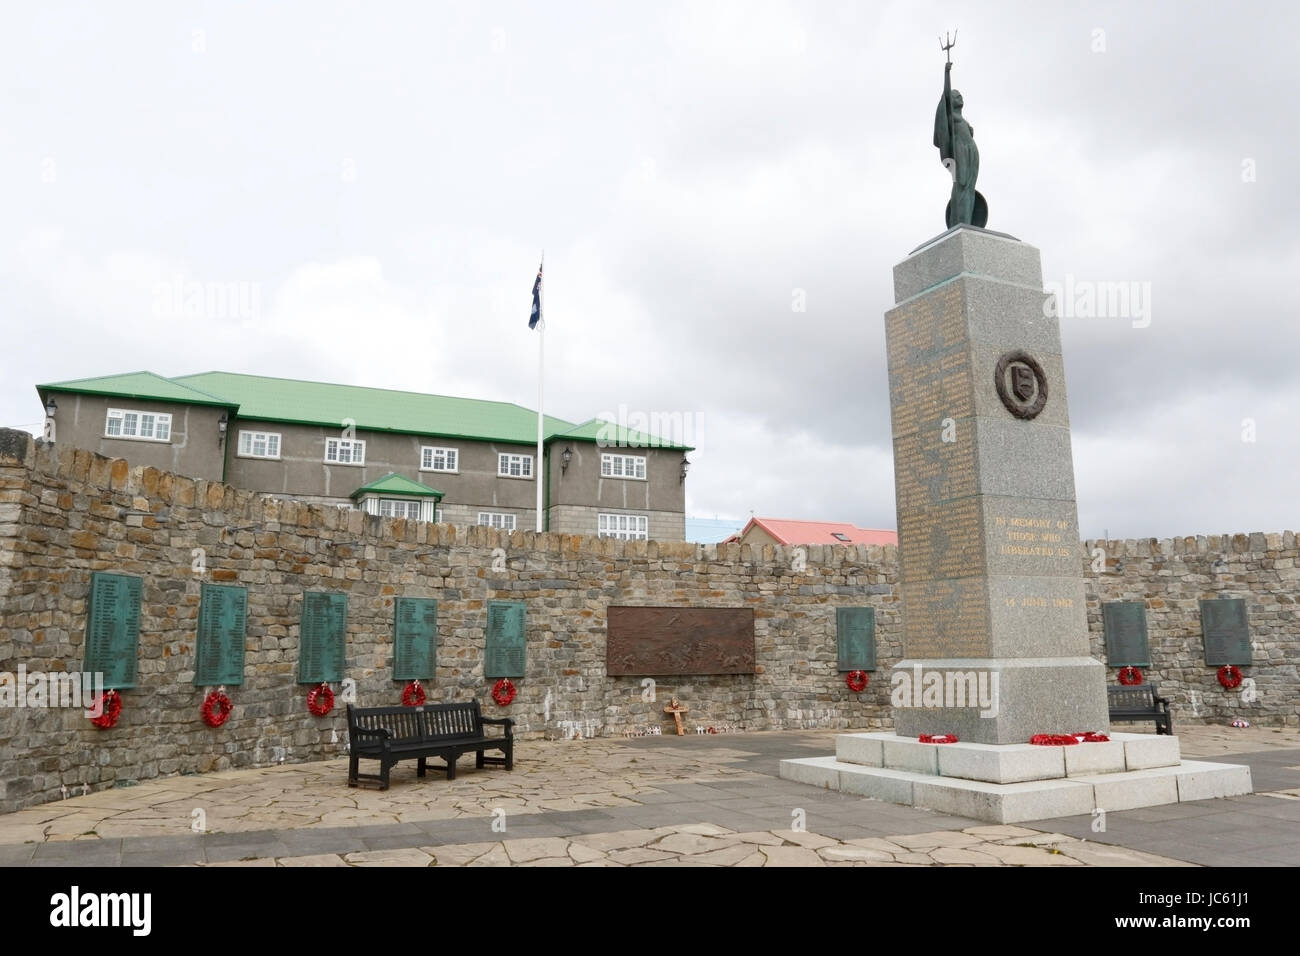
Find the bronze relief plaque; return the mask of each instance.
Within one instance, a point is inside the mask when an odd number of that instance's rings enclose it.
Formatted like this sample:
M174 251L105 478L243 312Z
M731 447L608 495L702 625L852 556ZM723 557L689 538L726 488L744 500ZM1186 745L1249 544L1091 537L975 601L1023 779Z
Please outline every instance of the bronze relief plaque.
M713 675L753 674L755 670L754 612L752 608L647 607L611 606L607 610L607 672L608 676Z
M1003 354L999 359L995 371L995 386L1000 399L1011 414L1020 419L1031 420L1041 412L1048 400L1048 385L1046 375L1040 363L1026 352L1017 350Z

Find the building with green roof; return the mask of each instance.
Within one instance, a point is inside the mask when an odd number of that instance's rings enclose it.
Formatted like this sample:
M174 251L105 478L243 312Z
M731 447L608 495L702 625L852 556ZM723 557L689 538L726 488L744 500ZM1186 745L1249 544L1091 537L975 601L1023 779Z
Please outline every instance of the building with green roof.
M685 540L684 495L690 447L672 415L620 415L574 423L550 416L544 418L542 462L537 462L537 412L512 403L215 371L169 378L145 371L37 385L47 415L47 430L58 442L192 477L225 482L280 497L357 508L378 515L532 531L536 521L536 480L543 480L543 525L551 531L661 540ZM654 422L667 426L656 435Z

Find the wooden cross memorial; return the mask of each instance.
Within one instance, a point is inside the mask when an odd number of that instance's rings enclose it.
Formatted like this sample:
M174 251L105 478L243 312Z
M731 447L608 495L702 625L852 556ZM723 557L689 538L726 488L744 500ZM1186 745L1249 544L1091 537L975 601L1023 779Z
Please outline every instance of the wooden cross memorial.
M682 714L690 710L687 705L680 704L677 698L673 697L670 704L664 708L665 713L671 713L674 717L676 725L676 731L679 736L684 735L684 729L682 719Z

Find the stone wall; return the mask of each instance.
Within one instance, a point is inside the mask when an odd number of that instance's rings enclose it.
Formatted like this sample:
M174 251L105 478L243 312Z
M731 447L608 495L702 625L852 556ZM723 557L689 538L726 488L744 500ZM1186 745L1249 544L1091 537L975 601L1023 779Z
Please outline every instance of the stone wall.
M888 726L888 682L881 676L861 696L850 693L836 667L835 605L875 605L881 660L899 659L895 555L880 548L809 548L806 570L792 573L788 555L681 543L638 542L410 522L272 498L208 481L196 481L61 446L44 446L17 432L0 434L0 672L80 670L90 573L107 571L143 577L139 687L121 692L125 706L115 729L97 730L80 709L0 708L0 810L57 798L61 786L100 786L161 775L342 756L347 735L343 707L319 719L306 711L305 687L296 683L298 624L303 590L341 590L349 595L345 676L356 680L360 705L397 704L403 683L390 680L393 601L396 596L438 598L438 668L431 701L478 699L495 712L483 671L483 639L489 599L527 602L527 673L506 713L523 736L615 735L652 724L671 729L662 708L674 693L691 706L689 723L750 729ZM607 678L604 671L605 608L612 604L754 607L757 674L738 677L659 678L653 702L637 678ZM196 621L202 580L248 587L246 683L229 691L236 709L223 728L210 729L199 718L205 688L192 686ZM505 549L507 571L491 571L494 548ZM203 549L205 576L193 572L195 548Z
M1255 723L1300 725L1300 605L1296 605L1300 588L1300 551L1294 532L1191 536L1182 538L1084 542L1084 562L1092 656L1105 662L1101 602L1132 601L1145 603L1152 667L1144 669L1144 680L1159 683L1161 694L1171 698L1176 732L1179 722L1226 722L1241 716ZM1242 671L1253 683L1254 701L1249 690L1225 690L1217 681L1217 668L1205 665L1199 600L1223 597L1245 599L1252 642L1253 666Z
M731 725L745 730L890 727L888 667L903 655L895 547L809 546L802 570L792 571L792 549L604 539L411 522L276 499L32 440L27 434L0 429L0 672L80 670L90 573L105 570L143 578L139 687L123 692L124 710L115 729L95 730L80 709L0 708L0 811L57 798L61 785L99 787L163 775L342 756L347 736L341 705L324 719L310 716L296 674L299 612L303 590L340 590L349 594L346 676L356 680L360 705L396 704L403 684L390 680L393 600L398 596L438 598L438 666L431 701L479 699L494 713L482 664L487 601L505 599L527 602L527 672L507 713L523 736L616 735L653 724L671 730L662 708L674 693L691 706L688 727ZM1154 664L1148 677L1173 698L1176 723L1244 716L1256 722L1300 725L1300 622L1295 601L1297 544L1290 533L1083 544L1093 655L1104 660L1099 600L1145 600ZM617 604L754 607L757 674L737 677L660 678L651 702L638 678L608 678L604 671L606 607ZM194 644L200 585L204 580L248 587L246 683L229 691L236 709L223 728L209 729L198 716L205 689L193 686ZM1221 689L1202 660L1198 598L1222 595L1246 597L1255 649L1257 701ZM835 606L874 606L878 669L862 695L850 693L836 667ZM494 548L505 549L507 570L492 571ZM203 549L205 574L193 571L195 548Z

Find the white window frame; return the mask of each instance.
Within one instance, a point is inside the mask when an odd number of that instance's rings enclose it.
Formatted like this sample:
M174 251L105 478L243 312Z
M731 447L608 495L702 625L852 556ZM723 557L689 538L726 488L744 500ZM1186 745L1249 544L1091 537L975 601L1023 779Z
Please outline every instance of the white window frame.
M477 524L481 526L488 526L500 530L512 531L516 530L517 516L512 513L486 512L480 511L477 516Z
M324 463L330 464L356 466L365 466L365 447L366 443L364 440L327 437L325 441ZM340 453L344 446L348 447L349 460L340 460ZM334 457L331 457L331 448L334 452Z
M632 480L647 480L647 458L643 456L608 454L602 453L601 458L601 477Z
M519 455L507 453L498 453L498 477L512 478L522 480L533 480L533 455ZM519 473L511 473L517 464Z
M172 414L119 408L107 408L104 437L117 439L171 443ZM148 419L149 434L143 434L146 419ZM113 422L118 422L118 430L115 434L111 428Z
M367 494L355 507L369 515L380 517L401 518L431 522L441 519L441 508L436 507L436 500L427 497L421 498ZM384 502L405 504L404 515L384 514ZM416 515L410 514L412 504L416 506Z
M386 498L380 497L378 501L378 514L383 517L400 518L412 520L421 520L422 510L422 503L419 499L396 498ZM397 513L399 505L401 513ZM388 505L388 511L384 510Z
M597 533L598 537L611 537L623 540L648 540L648 515L616 513L598 513Z
M443 446L422 446L420 452L420 459L419 470L430 472L459 473L459 448ZM440 456L445 466L449 463L449 467L438 467L438 460Z
M279 460L282 443L282 433L265 432L241 429L238 436L237 457L275 460ZM267 452L260 454L254 450L259 439L263 442ZM275 450L273 454L269 451L273 442Z

